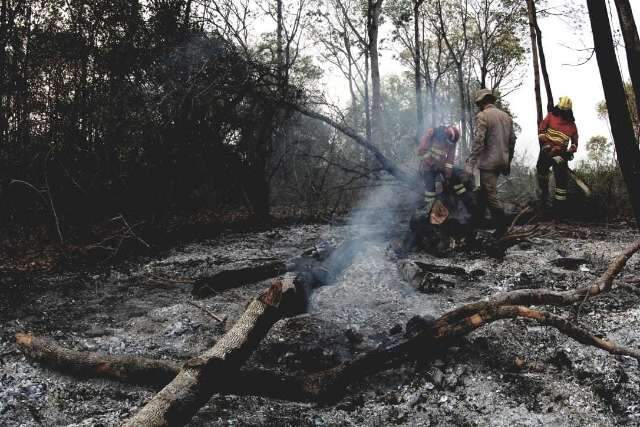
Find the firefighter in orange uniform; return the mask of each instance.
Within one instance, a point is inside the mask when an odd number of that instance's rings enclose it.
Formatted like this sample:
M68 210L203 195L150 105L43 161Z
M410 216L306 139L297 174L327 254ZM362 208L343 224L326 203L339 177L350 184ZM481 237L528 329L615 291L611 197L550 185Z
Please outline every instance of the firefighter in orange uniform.
M556 218L563 217L567 196L567 189L569 177L568 162L576 151L578 146L578 132L572 110L572 100L568 97L560 97L558 104L546 116L539 126L540 155L536 166L538 182L541 192L540 202L542 207L546 205L549 193L549 168L553 169L555 181L555 190L553 208Z
M453 190L456 195L461 198L469 212L473 213L473 201L465 185L463 177L464 172L458 168L454 167L456 145L460 137L460 131L455 126L439 126L439 127L427 129L421 138L417 153L421 160L420 165L420 171L424 180L425 188L424 198L426 214L429 215L438 195L436 193L436 181L441 173L445 179L445 187Z

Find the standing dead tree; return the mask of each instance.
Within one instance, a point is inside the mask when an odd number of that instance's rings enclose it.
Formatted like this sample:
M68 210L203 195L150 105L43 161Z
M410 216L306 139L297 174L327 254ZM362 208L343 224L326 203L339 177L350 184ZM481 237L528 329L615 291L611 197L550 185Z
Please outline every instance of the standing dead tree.
M527 10L529 18L529 25L531 36L531 47L533 54L534 79L536 83L536 104L538 113L538 123L542 121L542 102L540 99L540 78L539 71L541 71L544 82L544 87L547 94L547 111L551 111L553 107L553 93L551 89L551 83L547 69L547 61L542 43L542 31L538 23L538 15L536 9L536 4L534 0L527 0ZM538 58L540 61L540 67L537 71L537 66Z
M540 85L540 75L539 60L537 46L537 42L535 18L534 0L527 0L528 19L529 21L530 39L534 77L534 88L536 105L537 119L538 124L543 121L543 116Z
M379 29L383 0L367 0L367 21L368 47L370 63L371 86L372 92L371 100L372 140L374 143L379 145L382 141L383 130L384 128L382 98L381 80L379 66Z
M587 3L594 41L594 47L599 68L606 101L608 114L615 145L619 165L626 184L637 224L640 224L640 151L638 147L624 89L623 81L616 57L615 48L606 3L595 0L588 0Z

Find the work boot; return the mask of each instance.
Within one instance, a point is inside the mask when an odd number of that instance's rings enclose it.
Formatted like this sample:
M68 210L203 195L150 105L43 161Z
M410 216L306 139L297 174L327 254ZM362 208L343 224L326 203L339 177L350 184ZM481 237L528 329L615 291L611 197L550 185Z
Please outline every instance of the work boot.
M439 227L437 235L439 240L436 249L437 254L440 256L446 256L451 247L450 245L451 241L449 233L443 227Z
M463 203L470 217L470 222L473 223L478 210L476 202L472 194L467 191L461 197Z
M492 220L495 226L495 230L492 235L494 238L499 239L504 236L508 229L509 224L506 216L503 210L499 209L492 209L491 212Z
M556 223L561 223L565 222L567 214L566 212L567 208L566 204L566 200L554 200L553 207L553 221Z

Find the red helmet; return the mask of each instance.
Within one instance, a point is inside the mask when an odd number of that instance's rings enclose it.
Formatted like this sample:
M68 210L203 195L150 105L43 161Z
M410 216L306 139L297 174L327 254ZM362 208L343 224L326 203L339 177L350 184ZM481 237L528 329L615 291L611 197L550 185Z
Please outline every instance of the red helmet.
M459 140L460 136L460 131L454 126L450 126L448 127L447 127L445 132L446 132L447 137L451 142L455 143Z

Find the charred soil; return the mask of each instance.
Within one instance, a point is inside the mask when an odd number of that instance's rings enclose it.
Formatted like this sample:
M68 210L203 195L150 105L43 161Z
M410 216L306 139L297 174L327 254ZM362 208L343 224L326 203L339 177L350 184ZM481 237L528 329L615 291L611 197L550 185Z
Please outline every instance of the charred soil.
M64 273L38 272L4 273L0 278L0 425L118 425L133 414L157 391L152 388L94 378L79 378L44 367L24 356L15 345L14 333L24 331L52 338L71 349L143 356L180 362L197 355L218 340L243 310L248 301L268 285L269 280L224 290L192 304L191 282L224 269L239 268L270 260L291 258L322 240L339 242L362 231L353 226L299 225L249 233L224 233L215 239L183 245L149 257ZM423 357L355 381L329 403L298 402L253 396L215 394L189 425L527 425L636 425L640 424L640 377L636 360L585 347L551 329L520 320L504 320L478 330L443 353L425 347ZM589 283L605 269L609 260L627 244L639 237L635 229L616 228L571 226L510 248L502 260L458 254L444 259L418 253L409 255L408 260L463 269L433 269L428 286L415 286L405 280L386 238L365 239L352 262L332 284L313 292L308 313L278 321L246 366L290 375L320 372L374 349L392 335L403 333L405 323L415 315L436 316L459 305L503 291L528 288L572 289ZM571 313L584 325L632 348L640 346L640 292L630 282L637 277L640 260L632 257L610 293L585 302ZM218 323L209 313L228 319Z

